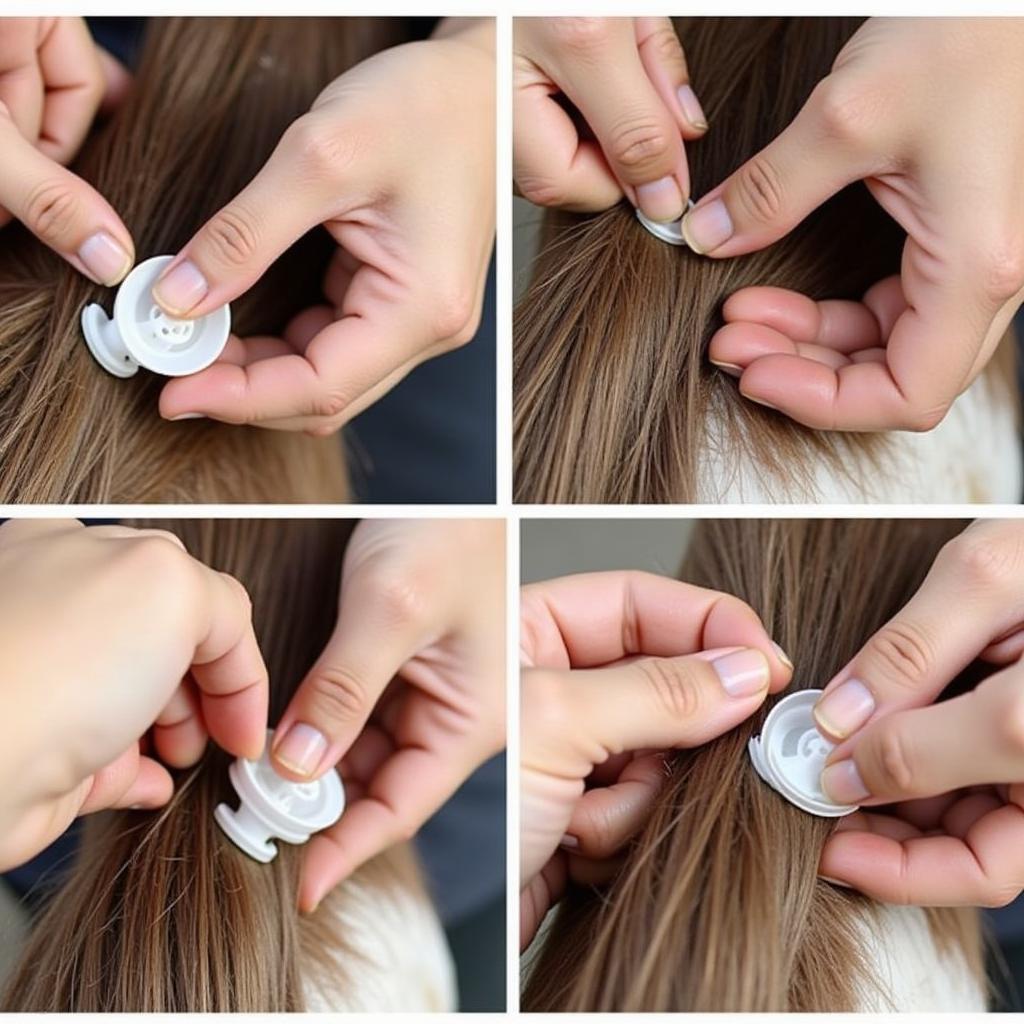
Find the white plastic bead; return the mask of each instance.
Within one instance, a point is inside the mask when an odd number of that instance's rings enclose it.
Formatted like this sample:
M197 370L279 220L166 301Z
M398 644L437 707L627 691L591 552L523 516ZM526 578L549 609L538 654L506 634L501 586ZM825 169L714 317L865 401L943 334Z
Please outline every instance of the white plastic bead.
M231 320L230 308L225 305L206 316L193 320L177 320L166 315L153 300L152 289L161 271L174 258L168 255L149 259L135 267L122 283L115 298L113 318L108 317L102 307L95 303L86 306L81 313L81 325L88 347L99 364L110 373L119 377L132 377L140 366L164 376L181 376L197 372L213 363L222 352L229 337Z
M818 731L813 718L812 710L823 690L804 690L792 694L777 703L767 717L760 736L750 739L748 750L755 769L760 777L788 801L810 814L822 817L841 817L856 811L858 807L835 804L822 792L820 778L827 757L835 747Z
M687 246L681 230L682 218L669 222L659 222L651 220L644 215L638 207L636 213L637 219L652 235L669 244L679 246ZM687 212L693 208L695 202L688 200Z
M345 806L344 789L339 775L332 769L313 782L295 783L279 776L270 763L270 752L273 733L269 731L266 747L259 761L237 759L229 768L229 776L240 801L239 809L233 810L225 803L217 805L214 814L216 822L234 844L255 860L266 863L275 858L278 849L271 840L277 839L296 845L304 844L312 834L331 826L340 818Z

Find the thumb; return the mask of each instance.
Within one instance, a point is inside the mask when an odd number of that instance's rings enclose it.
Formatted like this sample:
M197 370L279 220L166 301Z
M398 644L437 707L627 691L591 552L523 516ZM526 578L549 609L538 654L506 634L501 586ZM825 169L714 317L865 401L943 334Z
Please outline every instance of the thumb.
M7 106L0 101L0 149L4 170L0 178L0 225L5 221L4 209L19 220L40 240L96 283L112 286L120 282L132 266L134 253L131 236L113 209L92 186L41 152L21 134L11 118Z
M340 173L338 151L326 132L322 115L308 114L294 123L285 133L264 167L243 191L209 220L176 256L154 285L153 297L169 315L196 319L222 306L247 291L288 247L310 230L332 217L339 202L337 180Z
M855 139L848 126L850 115L834 98L838 90L828 78L817 87L793 122L773 141L699 201L682 220L682 232L689 247L698 253L718 257L734 256L762 249L787 234L815 209L846 185L869 175L872 167L868 150Z
M644 658L609 668L567 674L571 698L586 738L611 754L649 748L662 749L695 747L720 735L749 717L763 702L768 692L771 670L766 655L753 648L725 648L677 658Z

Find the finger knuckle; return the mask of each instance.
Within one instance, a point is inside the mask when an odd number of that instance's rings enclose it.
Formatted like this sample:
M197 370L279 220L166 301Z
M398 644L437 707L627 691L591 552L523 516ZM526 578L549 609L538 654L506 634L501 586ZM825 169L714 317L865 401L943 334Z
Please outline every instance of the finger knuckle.
M873 666L873 673L884 677L886 681L911 692L917 692L927 677L935 660L934 642L924 628L909 620L894 620L883 627L869 642L867 652Z
M679 38L671 26L666 25L658 29L648 38L647 45L650 49L653 56L663 65L677 72L685 69L685 60L683 50Z
M516 183L523 198L536 205L543 207L560 207L566 205L569 199L563 183L553 179L532 174L521 173L517 176Z
M51 245L58 245L67 241L74 229L79 209L78 199L69 183L62 181L43 181L34 187L27 200L25 219L26 225L44 242Z
M330 387L317 392L313 397L309 411L311 415L333 420L341 415L355 396L348 393L347 389L336 387ZM327 433L333 432L336 427L333 423Z
M996 702L997 718L995 725L1006 747L1015 754L1024 753L1024 692L1017 687L1009 688L1002 687L1002 700ZM987 696L986 691L991 692L988 684L983 684L976 692L979 697ZM998 681L992 681L998 685Z
M737 173L734 191L735 200L746 220L755 223L769 223L777 219L784 209L784 188L781 176L770 159L763 154L759 154L743 165Z
M962 587L973 591L1000 592L1013 583L1019 571L1021 546L1019 542L1010 544L1006 537L999 533L974 529L966 531L946 545L939 557L952 562L954 573Z
M472 289L462 283L441 288L435 295L434 306L433 329L437 338L449 341L452 347L457 347L470 341L479 326L481 310Z
M588 853L600 855L610 853L615 849L616 830L610 814L606 811L601 809L595 809L588 815L584 824L579 830L579 837L585 846Z
M345 723L360 719L368 708L369 690L365 682L353 671L347 667L327 664L322 666L312 680L310 687L310 700L316 714L325 721Z
M607 19L600 17L559 17L551 19L549 28L558 49L576 56L588 56L596 50L603 49L610 39L611 27Z
M256 217L249 211L237 204L221 210L207 226L205 233L205 241L219 263L230 268L244 267L256 256L259 244L259 234Z
M916 776L906 742L897 725L899 719L890 719L878 731L876 753L876 768L882 791L888 794L911 794L915 792Z
M609 156L629 172L641 174L652 165L662 160L669 151L669 139L662 125L649 117L640 115L630 118L612 127L609 137Z
M313 181L330 182L338 180L354 159L353 138L350 131L341 132L334 126L309 117L295 122L286 133L285 139L301 170L303 177Z
M986 298L995 303L1002 304L1014 298L1024 287L1024 246L1015 238L995 240L987 246L981 264L983 278L982 283Z
M405 626L423 621L429 607L429 583L414 569L407 568L403 570L388 567L375 570L369 582L369 591L373 596L372 600L382 620L390 627Z
M925 433L931 431L941 423L949 411L950 405L944 402L937 405L928 406L912 409L906 418L905 429L918 433Z
M570 723L570 715L563 684L558 673L540 669L532 669L522 672L521 691L522 720L529 725L523 732L533 740L543 736L566 736Z
M873 119L873 105L859 85L845 81L837 77L830 77L819 83L812 95L812 102L816 108L823 133L830 141L859 146L870 136Z
M690 667L672 660L655 658L638 661L635 666L644 676L658 708L674 720L685 721L698 718L701 714L705 703L702 688Z
M991 881L982 887L978 897L978 904L991 910L1005 907L1016 900L1021 891L1021 886L1013 882Z

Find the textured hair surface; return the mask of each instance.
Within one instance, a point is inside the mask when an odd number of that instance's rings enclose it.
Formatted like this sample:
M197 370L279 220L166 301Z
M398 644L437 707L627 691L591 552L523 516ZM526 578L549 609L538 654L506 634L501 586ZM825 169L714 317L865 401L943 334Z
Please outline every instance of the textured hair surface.
M756 284L786 287L816 298L860 298L874 282L899 271L903 233L859 183L841 191L784 238L759 253L717 261L659 241L643 230L626 202L595 217L548 211L531 280L515 312L514 385L515 496L520 502L657 503L713 501L730 492L740 471L749 476L746 486L779 500L805 500L824 475L862 494L890 467L891 437L817 432L741 397L735 380L710 364L706 353L725 299L740 288ZM690 68L712 127L705 137L686 146L694 196L701 196L775 138L800 109L862 19L846 18L726 18L676 19Z
M532 951L522 1006L526 1010L609 1011L849 1011L885 1005L890 993L880 991L873 960L874 936L887 927L880 906L852 891L836 887L816 876L820 852L835 823L803 813L762 783L749 763L747 745L778 698L771 698L752 719L701 748L676 754L653 813L627 852L624 865L607 890L573 889ZM792 655L797 671L789 690L819 687L914 593L942 544L965 525L946 521L870 520L702 521L693 537L682 575L687 581L739 595L761 615L770 634ZM981 939L975 910L929 909L923 935L953 967L981 979ZM912 915L923 912L900 907L890 913Z
M16 224L4 230L0 258L0 502L338 502L348 495L340 440L197 420L172 423L161 420L156 404L163 379L143 370L128 381L112 377L93 360L84 342L78 318L84 306L94 301L111 311L115 292L90 283ZM96 186L123 218L135 240L137 261L178 251L200 227L254 177L286 130L331 79L371 54L400 40L402 19L335 18L186 18L150 20L131 94L109 122L90 136L72 169ZM234 331L241 335L279 333L295 313L322 300L320 287L331 249L326 234L306 236L270 268L262 280L232 305Z
M4 1011L301 1011L311 989L324 994L335 1010L351 1004L345 994L362 970L358 926L341 927L353 897L373 902L373 921L391 920L393 929L403 893L423 891L409 850L400 846L370 862L330 895L312 915L300 915L297 908L299 869L303 848L280 843L274 861L259 865L233 846L213 822L216 803L235 800L226 773L231 758L211 745L200 765L178 774L173 801L160 811L116 812L88 818L80 855L36 925L0 1004ZM271 675L271 725L328 639L336 617L341 561L351 528L349 521L251 520L139 523L173 530L197 558L242 580L253 600L255 629Z

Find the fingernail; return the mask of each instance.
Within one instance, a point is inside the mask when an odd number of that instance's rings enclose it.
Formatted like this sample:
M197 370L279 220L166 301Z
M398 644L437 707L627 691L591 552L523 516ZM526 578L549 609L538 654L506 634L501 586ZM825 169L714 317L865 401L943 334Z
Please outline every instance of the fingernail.
M847 759L826 767L821 774L821 787L825 794L835 803L851 805L858 804L868 797L869 793L862 780L856 765L852 759Z
M198 268L188 259L173 268L164 276L159 279L153 288L153 295L160 306L170 313L180 317L185 315L201 301L209 290L208 283Z
M776 412L779 412L778 408L770 403L758 397L743 393L743 396L754 403Z
M206 418L204 414L196 412L185 412L169 418L171 422L195 419L201 419Z
M723 201L718 198L703 206L697 206L684 217L681 226L683 236L689 247L699 254L707 253L717 248L731 237L734 232L733 224Z
M328 742L325 736L313 727L304 723L297 723L288 728L284 736L273 748L273 757L290 770L299 775L309 776L317 769L327 749Z
M563 848L573 850L579 848L580 844L579 839L572 834L566 833L562 838L559 845Z
M104 231L100 231L89 237L78 250L77 255L91 276L100 283L109 286L116 285L125 277L132 265L132 257L117 241Z
M773 648L778 658L788 669L792 670L794 667L793 663L789 657L780 645L773 642Z
M733 697L748 697L759 693L767 688L769 683L769 666L766 658L759 650L745 649L719 657L710 663L719 677L726 692Z
M666 222L678 219L682 216L685 204L677 181L672 176L667 176L657 181L636 186L635 190L639 207L645 215L655 221Z
M872 693L860 680L852 678L827 693L818 701L813 710L815 720L820 728L829 735L843 740L865 724L874 712L875 702Z
M833 885L846 889L852 888L850 884L838 879L825 875L818 875L819 878Z
M715 361L713 359L709 361L717 368L728 374L738 378L742 376L743 368L736 364Z
M708 127L706 116L694 91L689 84L685 84L677 90L678 100L684 116L693 127L705 131Z

